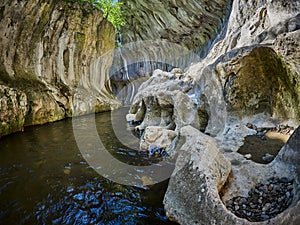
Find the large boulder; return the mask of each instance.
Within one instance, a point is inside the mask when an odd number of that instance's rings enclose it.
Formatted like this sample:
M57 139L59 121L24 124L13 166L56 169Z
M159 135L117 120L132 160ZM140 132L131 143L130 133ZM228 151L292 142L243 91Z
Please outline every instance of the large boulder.
M185 142L178 153L175 169L170 179L168 188L164 200L164 205L167 210L167 214L170 219L176 221L180 224L203 224L207 225L212 224L232 224L236 219L231 215L226 213L226 209L221 200L219 193L227 180L231 170L231 163L220 152L214 139L202 133L196 129L190 126L186 126L181 129L181 136L185 138Z
M181 128L181 135L185 140L183 145L178 152L178 157L176 162L175 169L170 179L168 188L165 196L164 203L169 218L181 224L193 225L200 224L204 225L217 224L231 225L242 224L248 225L255 224L298 224L300 220L300 202L299 143L300 127L296 130L273 162L267 165L259 164L253 162L245 159L235 151L228 151L228 143L234 141L222 141L208 136L189 126ZM293 181L292 199L289 207L276 216L260 222L251 222L234 214L227 206L227 200L240 196L245 199L248 195L258 184L270 179L274 179L274 176L282 177L283 183L287 183L287 179ZM230 135L222 138L230 140ZM274 195L276 200L282 197ZM287 194L283 192L283 197ZM240 127L238 130L243 132Z
M188 76L183 75L182 72L176 73L179 70L174 70L169 73L157 69L149 80L142 84L137 95L135 97L132 105L130 109L128 117L134 118L136 120L142 120L142 124L137 127L137 129L142 130L149 126L160 126L167 129L179 131L182 126L192 125L200 129L205 130L206 124L207 126L208 115L204 108L204 101L198 101L193 95L194 80Z

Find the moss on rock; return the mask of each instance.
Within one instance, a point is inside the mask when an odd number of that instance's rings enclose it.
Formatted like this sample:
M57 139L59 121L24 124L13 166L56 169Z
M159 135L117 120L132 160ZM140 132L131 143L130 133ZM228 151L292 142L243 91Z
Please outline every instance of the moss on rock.
M0 97L1 95L0 102L0 137L8 134L11 133L23 130L24 123L26 114L27 114L28 109L27 104L27 98L24 92L5 86L0 84Z

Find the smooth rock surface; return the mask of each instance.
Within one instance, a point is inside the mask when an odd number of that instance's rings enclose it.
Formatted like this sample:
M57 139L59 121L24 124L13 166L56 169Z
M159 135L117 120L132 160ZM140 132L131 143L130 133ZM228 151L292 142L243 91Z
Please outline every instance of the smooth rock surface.
M215 0L211 1L201 0L191 0L187 1L181 0L168 0L164 1L152 0L127 0L123 2L126 10L125 17L128 22L123 31L123 38L125 43L143 40L157 39L166 40L170 42L179 44L203 55L209 48L210 44L216 37L218 33L224 25L228 17L230 11L232 0Z
M114 40L114 28L103 17L102 13L88 4L68 3L64 1L34 0L27 1L5 0L0 2L0 28L1 32L0 47L0 83L25 93L28 101L28 115L25 115L25 125L32 125L50 122L74 115L79 115L110 110L120 106L115 99L111 93L109 79L109 70L113 60Z
M181 129L181 136L185 137L185 142L178 153L175 169L170 179L168 188L165 196L164 203L169 218L181 224L231 224L239 220L229 213L226 213L226 209L221 200L219 192L227 180L231 170L230 162L219 151L216 143L214 139L202 133L196 129L190 126L186 126Z
M148 151L151 147L152 148L156 147L160 149L165 149L169 147L174 139L177 135L177 132L170 130L165 129L161 127L153 126L148 126L145 131L141 139L140 144L140 150L144 150Z
M275 162L279 163L288 164L293 168L293 172L299 175L300 176L300 125L294 132L288 141L282 149L275 159ZM300 180L297 181L300 183ZM300 177L298 177L299 180L300 178Z

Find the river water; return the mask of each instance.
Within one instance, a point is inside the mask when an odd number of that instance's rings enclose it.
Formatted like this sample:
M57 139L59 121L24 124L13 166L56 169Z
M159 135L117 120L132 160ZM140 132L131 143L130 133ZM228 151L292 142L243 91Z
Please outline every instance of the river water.
M0 139L0 224L90 224L117 225L154 224L174 224L166 219L162 203L168 180L149 186L129 186L116 183L99 175L85 160L76 143L71 119L66 120L40 126L26 128L24 132L11 135ZM95 115L95 121L97 125L97 129L101 131L99 135L112 155L135 164L150 162L147 155L139 154L120 143L112 131L111 113L107 112ZM114 113L123 118L127 109L122 108ZM85 120L89 116L78 119L77 124ZM130 140L132 145L137 145L137 140ZM129 134L128 127L124 129L124 134ZM120 129L128 125L124 122ZM154 162L159 159L150 159Z

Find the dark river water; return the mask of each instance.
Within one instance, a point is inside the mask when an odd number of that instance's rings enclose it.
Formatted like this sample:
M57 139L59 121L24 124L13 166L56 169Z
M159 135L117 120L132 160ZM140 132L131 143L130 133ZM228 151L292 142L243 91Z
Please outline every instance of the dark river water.
M4 137L0 141L0 224L86 224L121 225L174 224L166 219L162 203L164 194L167 188L168 180L149 186L137 186L123 185L105 178L95 171L86 161L75 140L73 131L72 120L70 119L40 126L30 127L23 132ZM160 159L150 159L147 155L139 154L127 147L118 140L112 131L111 112L95 115L95 121L99 135L105 146L115 158L135 164L154 162ZM130 130L125 122L124 116L127 109L122 109L114 112L124 123L120 122L119 133L129 134ZM77 119L77 125L85 127L85 121L89 116ZM132 146L137 145L137 140L129 140Z

